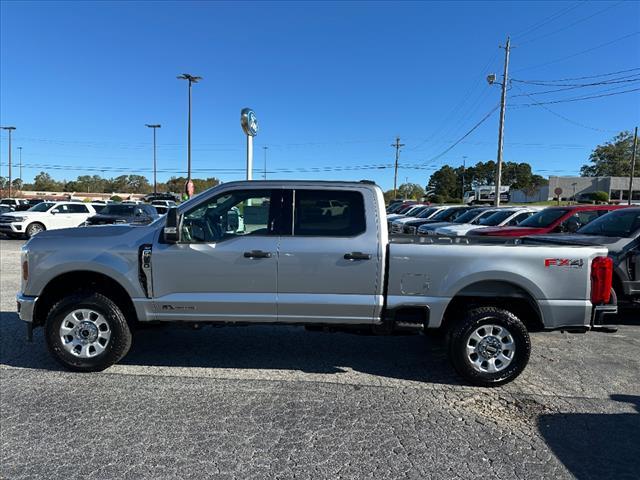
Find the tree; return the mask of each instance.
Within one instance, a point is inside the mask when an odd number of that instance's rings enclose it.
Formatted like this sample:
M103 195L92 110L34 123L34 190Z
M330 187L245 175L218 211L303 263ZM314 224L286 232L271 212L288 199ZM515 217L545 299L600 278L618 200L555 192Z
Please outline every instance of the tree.
M445 198L457 197L462 197L458 193L461 188L461 179L455 169L447 165L432 174L427 185L427 190L432 194L441 196Z
M453 168L449 166L445 166L433 173L429 180L428 188L432 194L439 195L447 200L454 199L461 199L463 195L462 188L462 177L463 173L465 189L486 185L494 185L496 164L493 160L485 162L480 162L463 170L462 167ZM513 189L521 189L532 195L539 187L548 184L547 180L540 176L532 174L532 167L528 163L504 162L501 177L503 185L509 186Z
M590 155L589 160L592 164L586 164L581 167L581 175L589 177L600 176L629 176L631 169L631 162L633 147L633 137L632 133L628 131L624 131L615 136L612 140L596 147ZM636 172L636 176L640 176L640 168Z
M50 191L54 191L63 190L61 183L54 180L48 173L42 171L37 175L35 177L33 186L35 190Z
M18 191L22 190L24 185L22 179L18 178L12 180L12 189Z
M413 183L406 183L399 186L397 190L398 196L405 199L409 199L418 200L424 197L425 193L424 189L420 185Z

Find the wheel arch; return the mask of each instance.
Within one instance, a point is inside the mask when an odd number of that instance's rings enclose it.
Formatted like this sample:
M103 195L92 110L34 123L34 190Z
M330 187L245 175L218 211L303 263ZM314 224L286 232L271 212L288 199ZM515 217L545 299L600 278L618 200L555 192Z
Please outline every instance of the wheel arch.
M515 314L525 325L529 331L539 331L544 329L544 323L542 313L532 294L521 286L511 282L502 280L487 280L472 283L459 290L451 299L444 312L441 328L448 329L461 316L462 312L474 307L491 306L503 308Z
M35 306L34 315L34 326L44 326L48 312L55 303L64 296L81 291L93 291L98 292L108 297L121 309L127 320L131 324L137 321L136 311L130 295L120 283L111 277L103 273L86 270L76 270L60 274L49 281L39 296Z

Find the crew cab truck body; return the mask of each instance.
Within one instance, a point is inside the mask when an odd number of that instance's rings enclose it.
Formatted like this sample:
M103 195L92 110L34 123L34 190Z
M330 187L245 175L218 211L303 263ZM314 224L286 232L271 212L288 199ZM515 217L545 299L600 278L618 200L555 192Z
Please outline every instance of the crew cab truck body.
M44 326L47 345L54 357L68 368L84 371L101 370L123 358L131 343L130 325L147 322L246 323L294 324L371 331L382 334L407 329L417 331L447 330L451 362L459 373L472 383L490 386L511 381L526 367L530 350L528 330L589 330L598 324L600 316L617 308L608 304L612 270L606 248L565 246L442 243L430 238L389 239L382 190L368 182L255 181L225 183L196 196L147 226L124 225L42 232L24 245L22 256L23 284L17 298L20 317L31 328ZM235 208L243 215L242 231L228 232L226 215ZM325 201L342 202L344 210L335 216L322 214Z

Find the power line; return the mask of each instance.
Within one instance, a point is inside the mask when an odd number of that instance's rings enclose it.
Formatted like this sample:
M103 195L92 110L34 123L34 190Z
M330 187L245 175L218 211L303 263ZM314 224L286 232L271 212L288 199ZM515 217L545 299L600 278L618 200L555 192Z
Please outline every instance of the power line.
M468 131L460 138L445 150L439 154L433 157L425 162L426 163L436 160L440 158L450 151L467 137L474 131L492 115L500 106L500 103L492 109L478 122Z
M575 97L567 99L562 99L553 101L549 101L527 104L519 104L511 105L511 107L526 107L543 105L550 104L565 103L586 100L618 95L640 91L640 88L635 88L633 89L625 90L625 91L603 94L588 96L579 97Z
M525 45L556 34L564 31L576 25L592 18L605 12L622 4L626 0L622 0L614 4L608 6L589 15L567 25L561 28L533 38L519 43L519 47L523 46Z
M530 81L542 82L546 82L550 83L559 82L579 80L590 79L608 76L618 75L618 74L631 72L640 70L640 67L634 67L636 68L627 69L614 72L610 72L602 74L587 76L567 78L560 79L554 80L532 80Z
M511 81L518 83L524 83L529 85L542 86L569 87L585 87L612 84L634 82L640 80L640 73L633 74L602 81L586 83L577 83L579 84L537 81L513 79Z
M524 36L536 30L558 18L568 13L585 2L581 1L575 4L565 8L545 18L513 36L514 38Z
M588 86L574 86L570 87L548 90L535 92L530 92L531 95L542 95L572 90L583 88L585 88ZM640 82L640 78L633 80L625 83L635 83ZM622 85L618 86L613 88L615 89L620 88L625 88L629 85ZM514 95L513 97L523 96L523 93L518 95ZM613 90L613 89L607 89L600 92L606 91ZM599 85L592 85L595 86L601 86ZM607 85L606 83L601 85Z
M560 62L595 50L607 46L625 39L640 33L640 31L636 31L631 33L602 44L592 47L588 49L577 52L564 57L559 58L548 62L518 69L513 72L518 72L538 68Z
M516 88L521 91L532 100L534 104L542 108L553 115L569 123L586 129L608 133L613 132L612 130L606 130L586 125L571 119L567 117L552 110L542 103L539 102L529 94L516 85Z

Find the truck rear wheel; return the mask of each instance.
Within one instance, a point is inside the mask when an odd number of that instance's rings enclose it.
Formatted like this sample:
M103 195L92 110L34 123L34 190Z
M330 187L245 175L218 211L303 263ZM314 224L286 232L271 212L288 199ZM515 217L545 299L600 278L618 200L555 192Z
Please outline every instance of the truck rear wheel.
M452 327L449 338L449 357L456 371L469 382L481 386L490 387L502 385L515 379L525 368L529 360L531 348L530 339L525 325L512 313L505 309L494 307L479 307L468 310L463 319Z
M131 345L132 337L126 320L120 308L112 301L101 293L89 292L73 294L63 298L52 307L47 317L45 327L45 336L48 349L57 361L70 370L81 371L101 371L114 364L126 355Z

